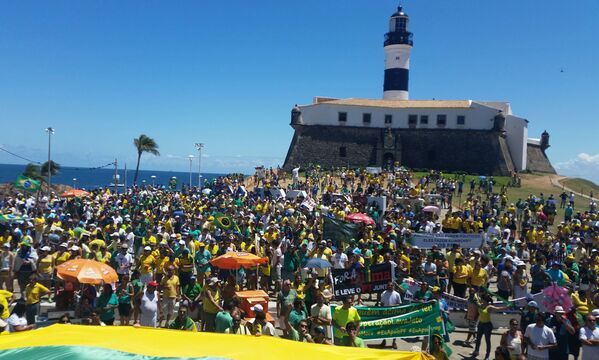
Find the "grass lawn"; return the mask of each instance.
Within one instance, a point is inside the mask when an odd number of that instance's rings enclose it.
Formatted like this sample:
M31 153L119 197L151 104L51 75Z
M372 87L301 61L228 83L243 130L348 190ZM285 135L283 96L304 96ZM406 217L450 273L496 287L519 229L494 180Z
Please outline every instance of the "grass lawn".
M507 187L508 201L514 203L521 199L527 198L530 194L538 196L542 193L546 200L552 193L557 200L563 191L561 187L556 186L551 183L551 175L538 173L521 174L521 187ZM588 201L577 198L575 204L575 212L583 212L588 210ZM496 180L495 191L500 191L502 185L506 185L510 181L510 177L502 177L498 176L493 178ZM564 210L558 208L558 212L556 216L554 225L550 229L555 232L559 223L564 220ZM465 191L470 188L468 184L471 178L478 182L479 175L466 175ZM416 182L423 176L428 174L428 172L414 172ZM593 183L586 180L580 179L571 179L574 180L581 180L581 183ZM454 178L455 174L444 174L445 177ZM599 187L595 186L594 194L599 194ZM578 190L574 186L572 190ZM588 194L588 190L585 192Z
M588 195L592 192L593 193L593 197L597 197L599 194L599 186L591 181L579 178L567 178L560 181L560 183L575 191L583 194Z

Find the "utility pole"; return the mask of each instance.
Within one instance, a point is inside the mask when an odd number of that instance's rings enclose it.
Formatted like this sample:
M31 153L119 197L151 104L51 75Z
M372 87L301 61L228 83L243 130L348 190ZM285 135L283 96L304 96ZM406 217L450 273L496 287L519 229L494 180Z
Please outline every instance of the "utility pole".
M115 160L114 165L115 169L115 173L114 178L113 184L114 182L114 188L115 194L118 194L118 187L119 183L118 174L118 165L116 157Z
M192 164L194 156L190 154L188 157L189 159L189 186L191 190L192 184Z
M201 178L201 164L202 150L204 147L204 143L195 143L195 146L199 153L198 166L198 181L199 185L198 187L201 192L202 187Z
M51 192L51 180L52 174L51 153L51 137L55 132L55 130L51 127L49 127L44 130L48 133L48 170L47 168L48 174L48 190L50 194Z

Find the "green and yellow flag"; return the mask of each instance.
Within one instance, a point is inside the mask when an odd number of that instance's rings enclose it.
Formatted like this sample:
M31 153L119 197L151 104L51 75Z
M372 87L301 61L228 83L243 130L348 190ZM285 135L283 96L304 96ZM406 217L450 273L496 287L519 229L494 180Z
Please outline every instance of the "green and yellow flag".
M41 186L40 181L29 178L23 175L19 175L16 180L15 182L15 186L16 188L32 192L35 192L39 190Z
M235 222L232 218L231 216L221 213L217 213L214 217L214 221L215 225L219 227L221 229L226 231L230 230L239 231L239 229Z

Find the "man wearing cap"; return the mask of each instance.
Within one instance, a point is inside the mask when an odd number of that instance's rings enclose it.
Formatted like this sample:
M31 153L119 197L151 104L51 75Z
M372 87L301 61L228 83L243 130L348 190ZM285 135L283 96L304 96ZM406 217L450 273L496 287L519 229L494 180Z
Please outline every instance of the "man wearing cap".
M552 329L556 338L557 347L551 351L551 358L554 360L563 359L568 360L569 352L569 338L577 333L573 325L567 317L565 312L562 306L555 306L554 313L546 322L547 326Z
M153 279L154 275L154 269L156 260L153 254L152 255L152 250L151 246L147 245L143 249L144 251L139 260L138 269L140 272L140 278L141 282L145 285L149 283Z
M211 277L206 286L202 289L203 307L203 330L207 332L214 332L216 326L215 322L217 313L223 310L220 303L221 298L221 294L218 285L219 280L215 277Z
M203 286L205 281L206 277L210 276L211 270L210 264L209 262L212 257L211 253L207 250L204 242L200 242L199 247L195 254L195 261L196 271L198 279L197 280L199 284Z

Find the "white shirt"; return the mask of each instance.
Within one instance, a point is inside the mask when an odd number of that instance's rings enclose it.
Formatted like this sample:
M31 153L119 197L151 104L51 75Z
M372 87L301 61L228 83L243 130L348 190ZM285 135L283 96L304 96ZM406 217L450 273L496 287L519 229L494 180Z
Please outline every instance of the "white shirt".
M530 339L535 346L542 345L556 344L556 339L554 334L552 330L547 326L539 327L534 323L527 326L525 333L525 337ZM533 357L541 359L549 359L549 349L539 350L533 349L529 344L528 349L528 354Z
M333 268L336 269L345 269L348 261L348 256L344 253L336 253L332 256L333 264Z
M401 297L399 293L397 291L393 290L394 291L385 290L381 295L381 304L386 307L400 305L401 303Z
M123 254L119 252L116 256L117 269L117 273L123 275L123 274L127 274L129 273L130 265L132 264L133 260L132 255L129 253Z
M274 327L272 323L268 322L266 322L266 324L262 326L262 335L275 336L276 336L276 332Z
M27 325L27 321L25 317L18 317L18 315L13 313L7 320L8 328L8 332L11 333L16 332L16 327L19 326L25 326Z
M583 343L582 346L582 360L591 360L599 358L599 346L590 346ZM586 326L581 328L579 338L581 340L599 340L599 328L596 327L592 330Z
M328 305L324 304L320 306L316 303L311 306L310 312L310 316L315 317L326 318L324 319L332 320L332 316L330 308ZM326 337L330 339L333 336L332 331L332 327L329 325L325 326L324 325ZM313 328L316 326L313 322L312 327Z

